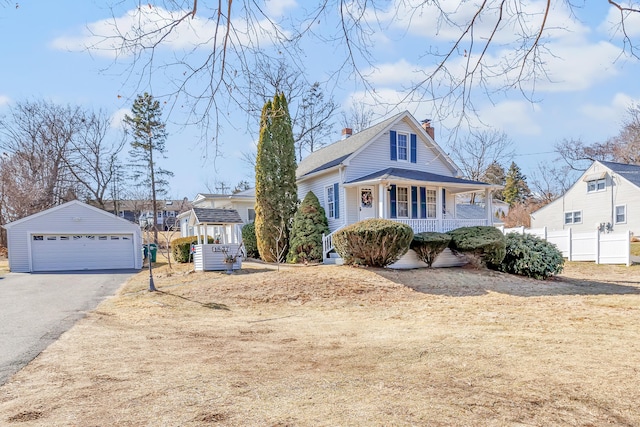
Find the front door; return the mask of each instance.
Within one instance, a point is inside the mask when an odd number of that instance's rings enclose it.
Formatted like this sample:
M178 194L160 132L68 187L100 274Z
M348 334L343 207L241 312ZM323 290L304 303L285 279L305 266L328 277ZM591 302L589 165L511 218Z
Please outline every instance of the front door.
M359 219L361 220L375 217L375 210L374 191L373 187L368 186L366 187L359 187Z

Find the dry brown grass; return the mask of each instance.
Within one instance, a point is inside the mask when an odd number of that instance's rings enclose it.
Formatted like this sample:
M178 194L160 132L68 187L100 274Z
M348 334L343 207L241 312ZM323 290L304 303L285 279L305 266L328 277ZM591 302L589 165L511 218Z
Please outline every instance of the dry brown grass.
M143 271L121 289L119 295L106 301L0 389L0 425L39 426L317 426L481 425L486 426L631 426L640 425L640 339L640 266L624 267L569 263L563 276L542 282L494 272L463 269L400 271L327 266L287 267L278 272L263 264L246 264L240 273L229 276L217 272L193 273L180 266L170 273L163 267L155 271L155 282L161 293L147 293L148 272Z

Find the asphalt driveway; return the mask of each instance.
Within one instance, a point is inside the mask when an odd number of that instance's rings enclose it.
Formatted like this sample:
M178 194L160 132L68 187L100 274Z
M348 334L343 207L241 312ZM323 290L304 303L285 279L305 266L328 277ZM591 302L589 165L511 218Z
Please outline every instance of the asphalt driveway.
M84 272L41 274L10 273L0 279L0 385L4 384L9 378L37 356L87 312L95 308L102 300L112 295L135 271Z

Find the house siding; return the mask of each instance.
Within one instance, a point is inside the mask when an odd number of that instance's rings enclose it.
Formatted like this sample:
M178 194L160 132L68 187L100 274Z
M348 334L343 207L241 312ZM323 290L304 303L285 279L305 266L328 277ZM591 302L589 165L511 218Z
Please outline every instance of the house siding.
M31 272L30 259L30 243L32 234L133 234L133 240L134 248L142 248L141 234L139 226L107 212L97 212L90 208L79 204L71 204L34 217L19 223L7 229L9 256L9 267L12 272ZM142 260L136 259L135 268L141 268Z
M332 186L336 183L341 183L340 174L337 170L312 179L306 180L298 183L298 196L299 200L303 200L307 193L311 191L315 194L328 217L326 194L326 187ZM345 222L346 205L345 200L345 190L340 184L338 193L339 197L339 214L338 218L328 218L329 228L331 232L332 232L341 227Z
M595 231L597 224L610 222L613 226L615 232L630 231L635 235L640 234L640 188L614 173L612 178L612 171L600 164L594 163L565 194L548 205L531 214L531 228L547 227L550 231L561 230L570 228L575 232ZM597 192L587 193L587 183L582 179L586 176L607 171L605 190ZM578 224L564 224L564 212L582 211L582 222ZM614 210L617 205L626 205L626 224L615 224Z
M393 126L392 130L397 132L417 135L417 142L416 163L412 163L410 160L404 161L392 161L390 155L390 139L389 132L385 132L352 159L346 169L345 181L351 181L383 169L391 167L422 171L448 176L452 176L450 169L445 165L437 154L425 145L422 132L416 129L404 120Z

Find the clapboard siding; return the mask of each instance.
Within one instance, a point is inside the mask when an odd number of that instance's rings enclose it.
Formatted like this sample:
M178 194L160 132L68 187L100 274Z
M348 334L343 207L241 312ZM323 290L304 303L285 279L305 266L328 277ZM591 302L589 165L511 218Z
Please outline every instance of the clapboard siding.
M315 179L308 179L298 183L298 198L302 201L308 192L311 191L315 194L319 201L321 206L325 209L325 213L328 217L328 210L326 188L337 183L341 184L339 171L335 170L314 178ZM339 185L339 218L328 218L329 228L331 232L332 232L341 227L345 222L345 192L343 187Z
M440 156L427 146L421 130L416 129L408 123L406 118L393 126L391 130L404 133L417 135L417 160L415 164L408 161L392 161L390 158L390 151L389 132L385 132L354 157L350 162L346 170L345 181L347 182L390 167L429 172L441 175L449 176L453 175L451 171L442 161Z
M140 248L142 244L140 229L138 225L101 210L78 201L72 201L6 225L8 240L9 262L10 270L16 272L31 272L31 235L36 234L65 234L69 235L78 234L119 234L132 235L134 248ZM136 255L135 268L141 268L142 262L141 257Z

